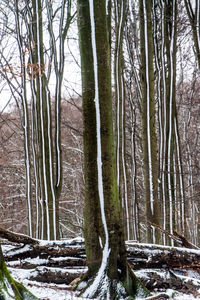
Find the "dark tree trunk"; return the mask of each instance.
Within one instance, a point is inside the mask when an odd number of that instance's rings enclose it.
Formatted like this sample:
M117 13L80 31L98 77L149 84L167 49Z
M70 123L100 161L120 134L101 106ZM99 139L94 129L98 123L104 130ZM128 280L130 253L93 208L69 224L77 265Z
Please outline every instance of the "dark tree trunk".
M147 221L153 222L159 225L160 223L160 205L158 201L158 168L157 145L156 130L155 97L154 67L153 62L154 53L152 25L152 1L140 0L140 18L141 64L141 74L142 96L142 136L143 150L144 190L144 194L146 206L146 215ZM147 242L152 243L160 243L161 239L160 234L156 229L156 233L151 227L147 226Z
M85 184L85 240L87 260L89 270L88 277L93 279L89 281L88 286L83 293L83 296L91 298L96 297L101 297L101 299L112 299L118 295L122 297L129 294L128 289L132 294L137 292L137 280L128 268L126 264L126 254L123 227L121 212L121 205L119 199L117 184L114 143L113 136L112 98L111 87L111 65L109 35L110 29L108 29L106 10L106 1L99 0L95 1L78 0L78 22L80 42L81 63L82 71L82 85L84 132L84 162ZM121 283L122 288L121 292L117 291L117 283ZM122 285L126 282L126 288ZM148 293L143 287L144 293Z

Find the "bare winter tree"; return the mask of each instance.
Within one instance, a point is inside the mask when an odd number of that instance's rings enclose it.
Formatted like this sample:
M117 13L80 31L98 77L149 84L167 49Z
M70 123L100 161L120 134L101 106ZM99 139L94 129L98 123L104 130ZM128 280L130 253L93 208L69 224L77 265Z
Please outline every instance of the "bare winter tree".
M58 210L62 184L61 126L61 88L63 79L65 51L64 50L64 45L70 24L73 18L71 14L71 1L61 1L55 5L48 1L44 4L40 1L34 0L27 3L18 1L9 2L3 1L13 18L14 22L12 26L12 39L17 42L16 47L18 52L19 66L19 72L6 57L2 51L2 59L3 57L1 74L7 81L12 93L23 109L23 120L26 174L26 190L28 211L29 235L47 239L54 239L59 238L59 215ZM49 87L52 76L55 76L55 123L55 132L52 131L52 98ZM36 221L33 223L33 205L36 210ZM28 104L28 92L31 99L31 110ZM31 187L32 178L34 178L35 185ZM9 72L3 72L6 67ZM33 194L35 198L33 202ZM47 26L44 26L44 21Z

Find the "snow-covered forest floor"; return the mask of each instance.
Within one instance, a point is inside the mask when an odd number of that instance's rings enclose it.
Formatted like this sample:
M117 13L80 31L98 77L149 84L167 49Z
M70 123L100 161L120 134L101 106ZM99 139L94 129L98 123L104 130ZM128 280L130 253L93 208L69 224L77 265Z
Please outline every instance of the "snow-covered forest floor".
M77 293L67 290L71 287L69 285L61 284L57 284L39 283L35 281L32 281L28 279L31 271L27 270L19 269L9 268L13 277L13 278L22 283L36 296L40 299L43 300L66 300L71 299L76 300L87 299L85 298L78 297ZM166 292L169 296L170 298L168 299L181 300L187 300L200 299L200 295L196 297L195 298L193 294L187 294L181 293L171 289L167 289ZM155 292L155 293L151 294L154 295L159 294ZM137 298L137 300L141 299ZM146 298L146 300L148 299L150 298ZM137 271L136 274L137 276Z
M78 292L73 292L74 281L87 271L87 267L85 262L84 241L82 238L70 239L72 240L45 242L47 241L37 241L36 245L26 244L8 243L1 241L4 254L7 264L13 278L22 283L36 296L42 300L52 300L85 299L78 297ZM135 274L142 281L149 284L153 296L163 293L171 299L180 300L200 299L200 273L199 262L200 250L189 249L183 248L167 247L156 245L139 244L128 241L127 246L128 260L133 266L136 265ZM178 267L177 257L180 257L180 267ZM166 264L163 263L162 258L166 256ZM156 298L156 300L161 300L167 298ZM145 264L150 267L144 268ZM162 265L160 268L160 261ZM151 268L150 266L156 266Z
M85 298L78 297L78 294L74 292L69 290L71 287L70 285L60 284L51 284L38 282L29 280L31 270L9 268L10 271L13 277L13 278L22 283L36 296L40 299L43 300L66 300L71 299L76 300L87 299ZM193 294L189 294L181 293L171 289L167 289L166 293L170 298L168 299L181 300L187 300L200 299L200 295L198 296L194 296ZM157 295L158 293L156 292L151 294L153 295ZM135 272L137 276L137 274L139 272ZM200 290L199 288L199 292L200 294ZM137 298L137 300L141 299ZM148 299L150 298L145 298Z

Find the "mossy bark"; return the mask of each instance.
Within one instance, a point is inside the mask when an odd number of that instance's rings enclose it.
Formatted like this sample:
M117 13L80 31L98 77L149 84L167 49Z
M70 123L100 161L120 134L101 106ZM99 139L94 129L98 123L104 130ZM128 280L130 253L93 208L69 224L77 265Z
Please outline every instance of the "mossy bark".
M14 280L11 276L8 270L5 262L4 259L1 247L0 248L0 299L3 300L9 299L22 300L34 300L39 299L36 297L21 284Z
M125 242L121 210L121 205L119 199L117 183L115 153L113 134L112 98L111 85L111 60L110 53L109 32L106 13L106 5L105 0L98 0L91 2L94 6L95 37L97 61L97 65L94 65L94 45L92 44L91 27L91 19L89 1L83 0L78 0L78 21L81 61L82 81L83 114L84 138L84 164L85 186L84 230L88 270L88 286L92 285L101 266L102 266L103 250L107 237L106 238L105 222L106 222L108 234L109 254L107 264L100 281L88 297L98 297L102 299L113 299L119 296L121 292L116 289L118 285L122 286L131 273L127 273ZM102 173L105 221L103 221L98 186L97 147L99 142L98 138L95 101L99 100L100 110L100 124ZM95 82L98 89L98 99L95 99ZM98 70L98 88L95 74L95 70ZM124 294L129 295L128 290L124 288Z

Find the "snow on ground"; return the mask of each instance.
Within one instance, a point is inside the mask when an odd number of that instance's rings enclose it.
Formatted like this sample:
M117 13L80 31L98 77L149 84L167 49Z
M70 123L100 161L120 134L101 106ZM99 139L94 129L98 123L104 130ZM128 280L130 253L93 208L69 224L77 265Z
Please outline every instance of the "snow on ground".
M13 278L19 282L20 282L36 296L41 300L65 300L74 299L72 300L81 299L87 299L78 297L76 293L72 291L68 290L72 287L71 286L64 284L43 283L29 280L31 270L19 269L9 268L9 270Z
M78 297L78 294L72 291L70 285L65 284L43 283L31 280L30 279L34 269L19 269L20 262L16 261L7 263L9 267L10 272L14 279L20 282L25 286L36 296L41 300L67 300L71 299L75 300L88 299L84 298ZM59 247L64 245L66 246L73 245L78 248L83 247L84 239L79 238L63 241L50 241L52 242L44 241L40 241L40 245L47 246L51 248L57 246L59 251ZM170 299L179 300L191 300L200 299L200 290L197 290L197 296L195 297L191 294L187 294L181 293L171 289L169 289L165 292L169 295ZM185 276L185 273L180 271L181 272L176 272L176 276L178 276L185 280L192 280L193 285L197 284L199 287L200 281L200 275L196 272L187 270L187 276ZM26 258L25 260L29 261L33 265L37 265L38 268L42 268L42 264L46 262L38 257L33 259ZM12 253L13 246L6 245L2 247L5 255ZM157 272L163 279L163 283L167 278L167 273L161 270L152 270ZM200 250L187 249L183 248L177 248L181 251L199 254ZM139 277L145 277L145 269L134 272ZM150 254L154 255L154 251L160 251L159 249L155 249L152 254L152 249L151 245L144 244L144 247L148 246ZM28 250L28 246L25 246L17 250L21 253ZM59 258L51 258L55 261L65 259L61 257ZM131 248L131 240L127 243ZM137 297L136 300L141 300L141 298ZM165 246L163 246L164 250L165 250ZM19 268L13 268L17 266ZM73 267L73 272L75 271ZM132 244L136 244L135 242Z
M25 286L36 296L41 300L71 300L69 299L76 300L83 300L88 298L77 297L79 296L74 292L69 289L72 288L68 285L64 284L43 283L29 280L31 270L19 269L9 268L9 270L14 279L20 282ZM191 294L186 294L178 293L178 292L174 290L169 289L165 292L170 296L170 299L177 300L193 300L200 299L200 296L195 297ZM138 297L137 296L136 300L142 300L142 298ZM150 299L151 298L146 298L146 300ZM200 294L200 289L199 292Z
M200 299L200 295L199 297L195 297L191 294L183 294L178 292L174 290L168 289L166 292L169 297L171 297L168 299L179 300L195 300ZM152 295L152 296L145 298L145 299L146 300L151 300L151 297L154 296L158 295L160 293L155 293L153 294ZM144 300L144 299L144 298L136 297L136 299L134 300Z

